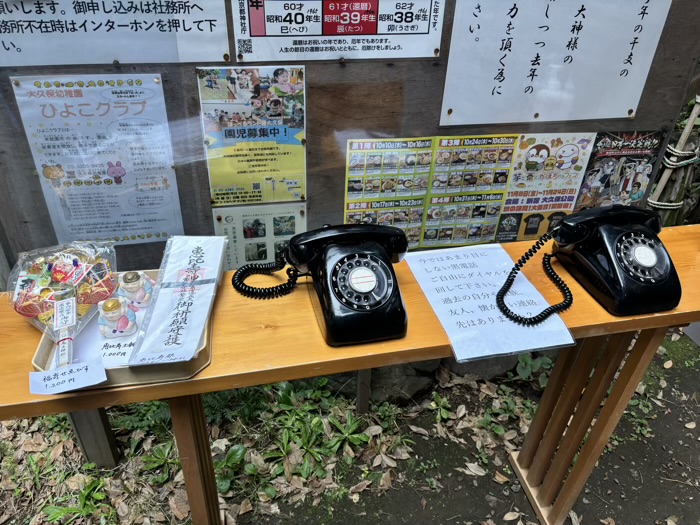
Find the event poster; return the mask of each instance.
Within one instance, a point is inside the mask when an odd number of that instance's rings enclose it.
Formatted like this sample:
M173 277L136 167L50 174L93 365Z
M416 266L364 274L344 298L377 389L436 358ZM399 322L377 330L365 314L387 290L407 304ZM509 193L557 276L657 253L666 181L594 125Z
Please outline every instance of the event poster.
M509 178L517 135L474 137L435 137L408 139L374 140L348 140L345 210L345 223L392 225L403 229L406 233L410 249L422 247L455 246L493 241Z
M55 0L45 1L20 1L0 2L1 29L0 66L40 66L45 65L195 62L228 60L229 47L225 3L218 0L207 0L168 2L130 2L120 0L92 1Z
M459 125L625 118L634 117L672 0L630 0L614 2L608 0L516 2L512 1L479 2L455 1L455 13L440 121L440 125Z
M537 238L552 229L562 218L573 211L583 176L591 155L596 134L592 133L577 133L573 134L532 134L522 135L517 139L512 171L508 185L505 203L498 222L496 242L504 242Z
M233 0L234 26L238 62L264 61L285 62L316 60L410 58L436 57L440 54L442 26L447 0L414 0L410 2L398 2L394 0L369 0L362 2L327 0Z
M623 132L609 133L598 133L586 174L582 183L574 211L586 208L616 204L639 206L652 182L651 178L663 139L663 132Z
M201 116L205 142L212 201L214 206L306 200L305 97L304 66L261 67L233 68L199 67L197 72L201 106Z
M225 270L236 269L245 264L274 262L279 253L286 251L290 240L295 234L306 232L306 202L293 203L224 207L214 208L214 224L215 234L227 237L228 243L225 255Z
M348 140L345 206L345 224L369 224L392 225L404 230L408 240L409 248L416 248L420 245L426 200L429 190L433 160L435 138L418 138L414 139L368 140Z
M160 74L105 74L101 75L73 75L23 76L11 78L20 113L54 229L59 243L77 240L113 240L120 244L132 244L162 240L170 236L184 233L168 125Z

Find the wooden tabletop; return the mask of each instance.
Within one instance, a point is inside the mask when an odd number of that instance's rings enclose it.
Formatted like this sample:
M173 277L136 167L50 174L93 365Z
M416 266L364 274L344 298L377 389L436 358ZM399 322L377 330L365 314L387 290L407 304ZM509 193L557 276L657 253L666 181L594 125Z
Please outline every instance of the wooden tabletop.
M260 301L241 297L230 286L231 273L227 274L218 292L213 314L212 364L194 378L185 381L117 388L107 388L53 396L37 396L29 393L28 377L32 358L40 338L40 332L12 310L4 301L0 301L0 322L2 327L0 348L3 364L0 374L0 419L9 419L139 402L228 389L450 356L452 352L446 335L405 262L394 266L408 313L408 333L404 339L385 342L337 348L328 347L323 340L308 295L309 286L302 282L291 295L274 300ZM648 328L681 325L700 320L700 294L696 275L700 270L700 225L666 228L660 236L667 248L679 274L683 288L682 302L673 311L643 316L617 317L609 315L556 261L554 267L569 285L574 296L574 306L561 316L576 338ZM524 273L551 304L561 301L559 293L542 272L540 258L536 257L525 266ZM513 259L517 259L533 243L529 241L502 245ZM283 278L279 276L259 277L258 284L268 286ZM546 246L539 254L549 251Z

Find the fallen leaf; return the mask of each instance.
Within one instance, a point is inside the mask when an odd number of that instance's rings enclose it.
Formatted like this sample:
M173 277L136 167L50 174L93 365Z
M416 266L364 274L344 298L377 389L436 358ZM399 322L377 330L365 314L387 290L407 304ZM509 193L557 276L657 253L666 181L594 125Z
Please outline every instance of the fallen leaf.
M508 521L512 521L520 518L520 513L513 511L511 511L506 514L503 518L503 520Z
M677 516L673 515L667 518L666 519L666 525L677 525L678 519L679 519Z
M677 341L682 337L678 334L674 333L671 336L671 341L673 342Z
M411 425L408 425L411 430L415 433L424 436L428 437L429 433L426 429L419 427Z
M616 525L616 523L612 518L608 517L609 518L601 519L600 518L599 522L604 525Z
M663 366L665 369L669 369L673 367L673 361L671 360L667 360L663 365Z
M696 423L694 422L690 422L686 424L685 423L685 428L690 429L695 429L696 427Z
M84 487L86 480L86 476L82 474L76 474L65 481L66 486L72 491L76 491L80 490Z
M509 482L511 480L510 479L501 473L497 471L496 472L493 479L496 483L501 484L501 485Z
M640 395L643 395L646 389L646 385L642 382L640 382L637 386L635 390L636 393Z
M41 452L47 448L47 445L41 433L37 432L33 436L32 438L23 442L21 449L26 452Z
M371 437L377 435L381 434L383 432L383 428L379 425L375 425L367 428L363 433Z
M349 489L349 493L353 494L354 493L358 493L364 491L372 482L369 480L365 480L355 485Z
M425 511L427 505L427 501L424 496L423 498L422 496L421 501L422 510Z
M486 475L486 472L482 467L475 463L467 463L466 465L468 470L472 472L474 474L478 476L482 476Z
M169 506L171 511L176 518L180 520L185 520L189 516L190 508L188 503L186 494L184 490L176 490L173 495L168 498Z
M212 442L211 449L212 452L218 454L225 454L230 444L229 440L225 438L221 438L216 440Z
M382 452L380 455L383 463L387 466L393 468L397 467L397 463L391 458Z
M572 525L581 525L581 522L582 516L577 515L575 511L571 510L569 513L569 518L571 519Z
M503 435L503 439L507 440L511 440L517 437L518 433L514 430L510 430Z
M353 500L353 503L358 503L360 499L360 495L356 493L354 493L349 495L349 497L352 502Z
M252 511L253 507L251 501L247 498L241 502L240 507L238 513L238 515L242 515Z
M117 513L122 518L127 516L129 512L129 508L127 504L123 501L120 501L117 505L116 507Z
M53 447L49 456L49 462L54 462L58 457L62 455L64 446L64 442L59 443Z
M385 472L384 472L380 481L380 486L379 484L380 489L386 490L392 487L392 481L391 474L389 471Z
M456 417L461 419L463 417L466 415L466 409L465 405L460 405L457 409L456 413Z
M659 382L659 386L662 388L666 388L668 386L666 381L663 379L662 378Z

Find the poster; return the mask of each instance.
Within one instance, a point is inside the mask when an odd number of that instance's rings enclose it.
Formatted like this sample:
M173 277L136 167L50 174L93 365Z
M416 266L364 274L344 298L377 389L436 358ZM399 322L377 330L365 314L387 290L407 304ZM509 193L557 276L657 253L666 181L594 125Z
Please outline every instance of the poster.
M517 135L470 137L436 137L382 140L348 140L346 179L345 223L392 225L405 231L410 248L457 246L494 241L497 222L503 206L512 163Z
M437 137L433 175L425 215L425 224L421 241L421 247L448 246L494 242L498 219L502 210L512 163L517 135L502 136L456 137Z
M263 61L332 60L349 59L437 57L440 52L442 27L446 0L414 0L410 2L398 2L394 0L369 0L362 2L352 2L332 0L301 0L293 2L286 0L233 0L234 26L238 62Z
M405 231L410 249L419 247L432 166L435 138L417 138L413 139L370 140L348 140L347 157L345 207L345 224L370 224L393 225Z
M106 75L24 76L11 78L17 102L51 219L59 244L77 240L113 240L120 244L132 244L162 240L169 236L183 233L183 227L161 79L159 74L104 74Z
M227 23L224 3L217 0L206 0L171 2L124 2L117 0L87 2L67 0L45 1L13 1L0 3L2 34L0 41L0 67L81 64L146 63L190 62L228 60L223 57L229 53Z
M215 206L305 200L306 184L305 119L306 112L304 66L282 66L277 67L228 68L200 67L196 69L201 105L201 116L206 150L212 201Z
M553 228L561 218L572 212L594 144L595 133L577 133L575 134L532 134L522 135L517 139L512 172L508 185L506 200L498 223L496 243L537 238Z
M456 125L622 118L634 117L672 0L628 0L624 2L612 2L608 0L587 0L579 2L485 2L458 0L456 6L440 125Z
M663 139L663 132L618 132L614 133L598 133L590 162L580 189L574 211L585 208L617 204L639 206L652 182L651 178Z
M295 235L306 231L306 203L296 203L257 205L230 207L221 207L214 209L214 227L216 235L222 235L228 238L228 244L225 255L225 270L232 270L249 263L263 263L274 262L277 254L286 250L290 239Z

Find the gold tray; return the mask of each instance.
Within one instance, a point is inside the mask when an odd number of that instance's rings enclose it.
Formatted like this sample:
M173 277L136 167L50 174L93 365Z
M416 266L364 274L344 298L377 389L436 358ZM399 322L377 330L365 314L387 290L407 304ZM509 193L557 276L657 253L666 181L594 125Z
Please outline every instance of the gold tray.
M106 388L110 387L139 385L160 382L178 381L191 378L205 368L211 363L211 319L206 326L194 357L190 361L136 366L132 367L124 366L109 368L105 368L107 380L97 385L87 387L82 390ZM35 371L46 371L52 362L57 345L45 334L41 338L32 360L32 365ZM158 273L157 269L143 272L155 279Z

